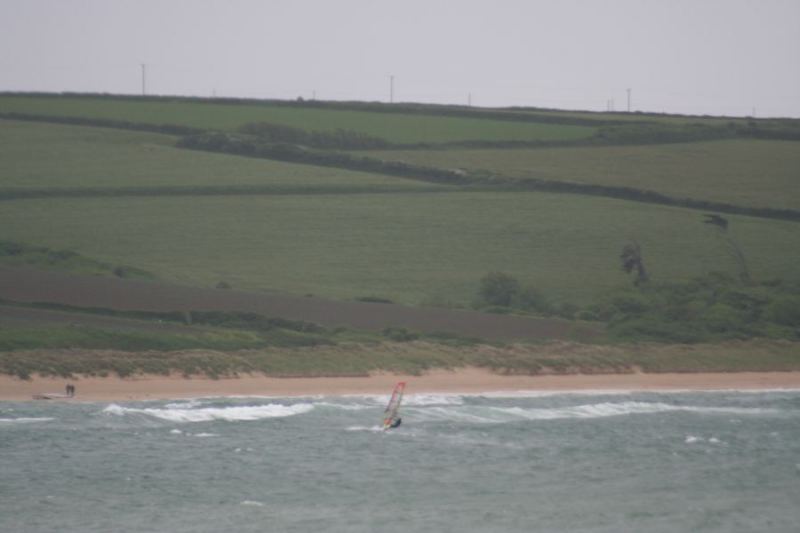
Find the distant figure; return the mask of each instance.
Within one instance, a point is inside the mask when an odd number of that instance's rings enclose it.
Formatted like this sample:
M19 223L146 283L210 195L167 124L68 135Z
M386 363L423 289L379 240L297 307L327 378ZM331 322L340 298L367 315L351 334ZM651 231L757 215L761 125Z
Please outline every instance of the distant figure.
M71 384L67 384L66 387L66 392L67 396L72 397L74 397L75 393L75 386Z
M390 428L396 428L400 426L402 422L402 419L399 417L392 421Z

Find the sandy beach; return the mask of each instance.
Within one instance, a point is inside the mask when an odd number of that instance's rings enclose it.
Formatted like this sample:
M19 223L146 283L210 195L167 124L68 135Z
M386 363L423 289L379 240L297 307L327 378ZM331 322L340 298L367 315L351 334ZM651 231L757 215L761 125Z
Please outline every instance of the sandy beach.
M470 368L453 371L433 371L421 376L406 376L390 374L380 374L367 377L307 378L278 378L256 375L222 379L143 376L122 379L113 377L101 378L87 377L69 380L63 378L41 377L25 380L9 376L0 376L0 401L17 401L32 400L34 395L44 393L63 393L68 382L76 386L76 398L67 401L114 401L170 399L215 396L289 396L367 394L388 394L397 381L407 381L407 393L477 393L523 391L606 391L691 390L717 390L800 389L800 372L751 373L623 374L516 376L502 376L480 369Z

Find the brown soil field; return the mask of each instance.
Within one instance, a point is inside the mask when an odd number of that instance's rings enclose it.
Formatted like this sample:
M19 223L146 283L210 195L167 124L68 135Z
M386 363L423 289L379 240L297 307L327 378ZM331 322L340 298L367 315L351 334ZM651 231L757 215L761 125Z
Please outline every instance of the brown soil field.
M148 281L138 281L96 276L72 275L61 272L24 268L0 267L0 299L20 303L54 303L82 307L161 312L178 311L232 311L253 312L269 317L308 321L327 327L344 327L378 332L387 327L402 327L421 332L445 332L471 337L500 341L558 339L588 340L599 335L602 329L596 324L571 322L566 320L480 313L475 311L401 306L393 304L341 301L274 293L260 293L180 286ZM72 320L62 315L74 317L76 313L50 314L6 307L1 314L7 320L49 321Z

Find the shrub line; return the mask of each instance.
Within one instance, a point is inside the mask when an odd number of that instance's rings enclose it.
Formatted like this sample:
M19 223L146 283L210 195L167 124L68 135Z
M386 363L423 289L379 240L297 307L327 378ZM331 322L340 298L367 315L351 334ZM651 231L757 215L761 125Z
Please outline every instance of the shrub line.
M250 157L376 173L440 184L461 186L459 191L532 191L573 194L604 197L655 204L791 221L800 221L800 210L752 207L688 198L677 198L653 191L628 187L577 183L533 178L525 179L465 172L386 161L367 157L356 157L345 153L314 150L295 145L262 143L256 140L233 135L216 133L182 138L178 143L178 147L196 150L225 153Z

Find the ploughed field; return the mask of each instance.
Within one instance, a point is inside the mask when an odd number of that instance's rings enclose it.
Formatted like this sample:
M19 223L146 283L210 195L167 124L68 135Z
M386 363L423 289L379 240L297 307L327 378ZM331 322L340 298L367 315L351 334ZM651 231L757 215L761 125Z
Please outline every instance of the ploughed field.
M600 325L574 324L565 320L518 316L485 314L473 311L429 308L420 309L391 304L363 302L347 302L282 294L256 293L216 289L204 289L153 282L117 279L106 277L71 275L34 269L0 268L0 299L25 304L44 302L79 308L124 311L142 311L156 313L204 311L245 312L317 324L330 328L342 327L370 331L381 331L388 327L400 327L423 333L445 333L489 340L532 340L540 338L591 338L601 331ZM65 325L74 324L102 328L176 332L185 330L175 324L90 314L69 309L60 310L7 306L0 305L0 324L7 326Z

